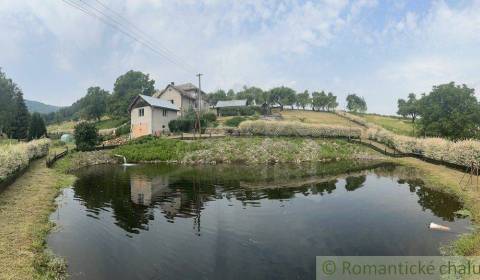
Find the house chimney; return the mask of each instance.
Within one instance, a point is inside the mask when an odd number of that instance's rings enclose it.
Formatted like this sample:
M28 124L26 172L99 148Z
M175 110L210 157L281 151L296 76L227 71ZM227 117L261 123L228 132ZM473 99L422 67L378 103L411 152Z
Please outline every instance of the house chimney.
M174 82L169 83L173 86L174 84Z

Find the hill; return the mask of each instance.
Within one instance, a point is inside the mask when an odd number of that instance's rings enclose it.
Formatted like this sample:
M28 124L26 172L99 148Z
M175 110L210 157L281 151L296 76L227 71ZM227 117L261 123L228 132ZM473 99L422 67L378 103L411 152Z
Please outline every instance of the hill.
M26 104L28 109L30 113L36 112L44 114L46 114L58 111L61 107L56 106L52 105L45 104L41 102L30 100L25 100L25 104Z

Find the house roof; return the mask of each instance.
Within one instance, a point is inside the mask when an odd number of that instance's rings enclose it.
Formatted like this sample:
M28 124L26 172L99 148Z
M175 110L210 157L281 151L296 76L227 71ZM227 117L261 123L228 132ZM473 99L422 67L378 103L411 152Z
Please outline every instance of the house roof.
M157 98L144 95L138 95L132 102L127 110L131 111L132 107L140 98L142 99L148 104L153 107L166 109L170 110L179 111L179 110L175 105L168 101Z
M242 107L247 105L247 99L242 99L240 100L234 100L218 101L215 107L217 108L232 107Z
M184 84L176 85L172 84L168 84L164 89L158 92L153 95L155 97L159 97L169 88L173 88L178 91L181 95L187 98L196 100L197 96L198 87L197 87L191 83L186 83ZM202 92L202 96L205 96L206 94L203 90Z

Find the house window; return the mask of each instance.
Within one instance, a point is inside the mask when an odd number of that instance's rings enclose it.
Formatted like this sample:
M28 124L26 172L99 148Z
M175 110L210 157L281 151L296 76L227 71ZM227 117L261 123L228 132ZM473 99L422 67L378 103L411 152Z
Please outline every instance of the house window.
M167 116L167 111L168 110L164 109L162 111L163 116Z
M139 109L138 113L139 111L139 117L143 117L144 115L144 108L140 108L142 109Z
M173 99L169 101L172 102L170 103L174 104L174 100Z

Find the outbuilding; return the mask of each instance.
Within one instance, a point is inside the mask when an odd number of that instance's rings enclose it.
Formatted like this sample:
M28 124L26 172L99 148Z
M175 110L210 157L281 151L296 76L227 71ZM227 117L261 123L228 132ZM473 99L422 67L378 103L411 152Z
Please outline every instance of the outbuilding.
M160 135L158 134L169 132L168 124L170 121L178 118L178 113L179 109L177 106L166 100L161 99L144 95L137 95L128 108L131 116L131 133L130 131L131 138L136 138L147 135Z

